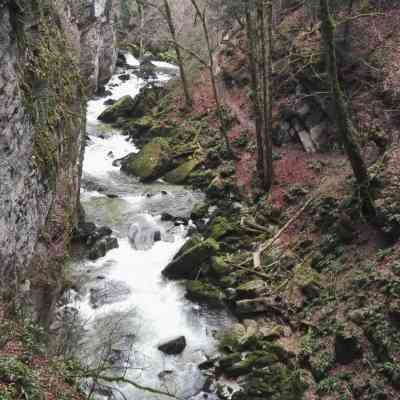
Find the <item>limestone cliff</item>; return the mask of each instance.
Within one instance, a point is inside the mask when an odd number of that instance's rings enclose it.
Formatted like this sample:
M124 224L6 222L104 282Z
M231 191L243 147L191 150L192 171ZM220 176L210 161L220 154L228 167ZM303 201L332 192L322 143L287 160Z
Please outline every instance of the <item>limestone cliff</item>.
M51 306L54 291L59 289L70 236L78 217L80 173L85 131L85 108L86 96L97 90L99 83L106 81L111 75L115 64L113 0L0 0L0 259L1 289L14 297L23 282L26 289L30 287L39 308L45 309Z

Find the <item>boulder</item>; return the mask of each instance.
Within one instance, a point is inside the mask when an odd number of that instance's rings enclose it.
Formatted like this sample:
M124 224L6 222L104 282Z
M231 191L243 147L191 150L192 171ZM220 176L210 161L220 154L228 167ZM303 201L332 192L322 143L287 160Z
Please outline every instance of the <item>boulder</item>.
M244 300L240 300L236 302L236 314L241 317L260 314L269 313L276 313L280 314L280 305L272 298L260 297L262 298L248 299Z
M178 166L178 167L171 171L166 174L163 178L166 182L173 184L181 184L185 183L191 172L198 166L199 162L198 160L192 159L191 159Z
M120 118L129 118L132 114L135 109L136 105L136 101L131 96L127 95L121 98L115 103L102 112L98 117L98 121L99 120L105 123L114 123Z
M187 291L186 296L189 300L207 304L211 307L222 307L226 298L226 297L222 291L216 287L208 283L199 281L188 281L186 285L186 289Z
M176 355L182 353L186 346L186 340L184 336L180 336L180 337L175 338L168 341L158 346L158 349L162 352L168 355Z
M212 239L208 239L202 242L187 250L177 258L173 259L162 272L165 277L173 279L195 279L201 270L201 266L204 262L208 262L211 258L217 252L219 247L216 241Z
M131 291L128 285L122 281L108 280L98 280L96 286L96 287L90 289L90 302L93 308L98 308L103 306L103 305L116 303L124 300L130 295Z
M156 138L144 146L139 153L132 153L122 160L121 161L121 170L128 174L134 175L140 178L141 181L149 181L154 180L160 177L171 168L171 150L167 141L162 138Z
M119 246L117 238L113 237L104 237L96 242L90 250L88 254L88 258L91 260L95 260L101 257L104 257L109 250L116 248L120 247Z
M241 284L237 289L237 294L239 298L246 299L255 298L260 297L260 296L263 292L265 290L266 286L264 281L260 279L256 279L258 280L254 280Z
M139 214L134 217L132 223L129 228L128 232L128 236L130 240L134 245L136 249L144 250L149 249L153 246L154 242L158 241L162 239L162 229L154 220L150 215L146 214Z

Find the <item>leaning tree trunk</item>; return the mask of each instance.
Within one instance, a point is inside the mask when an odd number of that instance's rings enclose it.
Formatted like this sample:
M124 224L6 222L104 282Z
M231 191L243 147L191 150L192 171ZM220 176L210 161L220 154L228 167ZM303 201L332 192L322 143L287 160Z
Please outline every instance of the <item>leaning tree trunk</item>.
M340 85L338 77L335 42L335 27L329 11L329 0L320 0L321 28L322 38L324 42L327 59L327 67L335 112L336 123L337 129L353 170L354 175L359 186L360 197L363 205L364 215L371 216L375 215L375 209L373 201L370 194L370 182L369 175L358 145L354 138L354 128L350 118Z
M175 26L173 22L172 15L170 7L168 0L164 0L165 15L174 46L175 53L176 53L182 86L184 92L186 109L189 111L192 109L192 100L189 89L188 82L186 77L186 73L184 67L183 56L182 58L181 50L178 44L176 33Z
M246 0L246 7L245 11L246 17L246 27L249 57L249 68L251 79L252 100L255 117L256 140L257 146L257 173L262 183L264 182L263 165L262 131L262 111L260 105L260 100L258 80L257 50L256 37L253 25L254 21L252 17L252 11L249 2L251 0Z
M271 110L271 90L270 86L271 72L270 70L271 66L270 36L266 31L264 5L264 0L257 0L257 14L260 42L261 69L262 83L262 111L263 116L262 120L263 124L262 146L263 152L263 174L264 180L263 185L266 192L270 191L272 184L272 152L271 129L272 123L271 119L272 115ZM270 26L266 28L269 32L271 28ZM268 20L268 24L272 23Z

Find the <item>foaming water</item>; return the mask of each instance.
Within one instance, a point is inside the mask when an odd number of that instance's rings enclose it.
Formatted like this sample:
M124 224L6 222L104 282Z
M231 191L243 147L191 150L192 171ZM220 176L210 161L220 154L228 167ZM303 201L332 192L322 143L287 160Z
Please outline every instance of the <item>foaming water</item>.
M113 161L137 150L120 132L98 123L97 117L106 107L103 102L109 99L117 100L124 95L136 96L145 82L131 74L129 80L121 82L117 77L122 73L130 73L128 69L115 75L105 88L113 93L106 98L91 100L88 105L88 128L89 138L86 148L83 167L84 179L94 181L102 190L82 190L82 203L85 209L87 220L97 224L110 226L119 241L119 248L111 250L106 256L96 261L81 259L75 261L74 270L80 281L80 290L71 306L77 308L84 328L79 357L91 366L96 366L108 348L116 359L124 353L123 366L126 377L142 385L169 392L179 397L186 398L197 395L206 380L196 366L216 351L216 343L213 334L231 321L227 313L208 310L186 300L183 282L168 281L163 278L161 272L187 240L187 228L162 221L161 214L166 212L175 216L188 217L193 206L203 200L203 195L161 182L145 185L121 173L119 167L113 165ZM176 356L166 356L158 350L158 345L170 338L184 335L188 344L183 353ZM128 385L122 385L118 387L129 400L150 399L160 399L164 397L135 389ZM171 78L164 71L177 68L164 63L153 63L163 70L158 76L160 82ZM132 56L126 55L127 62L132 66L138 66L137 61ZM105 194L108 190L115 194L111 198ZM122 370L118 369L107 372L120 374ZM107 398L97 393L96 399ZM122 398L117 391L115 395L117 399Z

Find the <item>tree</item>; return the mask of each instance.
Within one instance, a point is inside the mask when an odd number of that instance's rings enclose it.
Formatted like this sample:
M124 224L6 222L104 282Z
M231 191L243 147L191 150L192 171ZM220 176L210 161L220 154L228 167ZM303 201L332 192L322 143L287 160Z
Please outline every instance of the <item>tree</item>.
M184 61L178 41L177 35L169 1L170 0L163 0L162 7L154 3L147 0L137 0L138 6L140 5L143 9L143 5L147 5L156 9L165 20L168 26L169 31L171 38L171 42L174 48L176 54L178 66L180 73L180 78L185 99L185 107L188 112L192 109L192 101L185 69Z
M273 174L272 165L272 81L272 6L271 1L257 0L257 14L260 42L260 50L262 93L263 116L262 120L263 124L262 128L263 132L262 139L263 167L263 185L266 192L271 190ZM266 7L267 13L264 12Z
M165 13L165 16L169 29L177 58L178 66L180 71L180 75L185 98L185 105L187 110L192 110L192 100L189 89L185 71L183 58L182 56L180 47L179 47L176 33L175 28L172 17L171 9L168 0L163 0Z
M195 10L196 15L200 20L203 31L204 37L206 44L208 56L208 68L212 86L214 101L215 101L217 114L220 124L220 131L226 145L226 147L230 155L233 156L234 155L232 150L230 144L227 134L227 123L224 111L221 104L219 97L216 80L214 68L214 63L213 50L211 45L210 38L207 21L207 6L204 7L202 12L196 0L190 0Z
M262 139L262 115L261 104L258 87L258 75L257 52L257 38L254 29L254 19L252 11L251 0L246 0L245 5L245 11L246 29L248 46L249 62L249 66L251 81L250 80L251 90L251 98L253 106L255 118L256 139L257 147L257 172L261 182L264 182L263 156Z
M354 138L354 127L351 121L341 88L339 83L335 43L335 26L330 14L329 5L329 0L320 0L321 28L322 37L325 48L326 56L326 66L328 73L331 93L335 111L336 126L357 182L359 187L359 192L363 207L363 211L365 215L371 217L375 215L375 207L370 192L370 180L367 168L361 155L360 149Z

